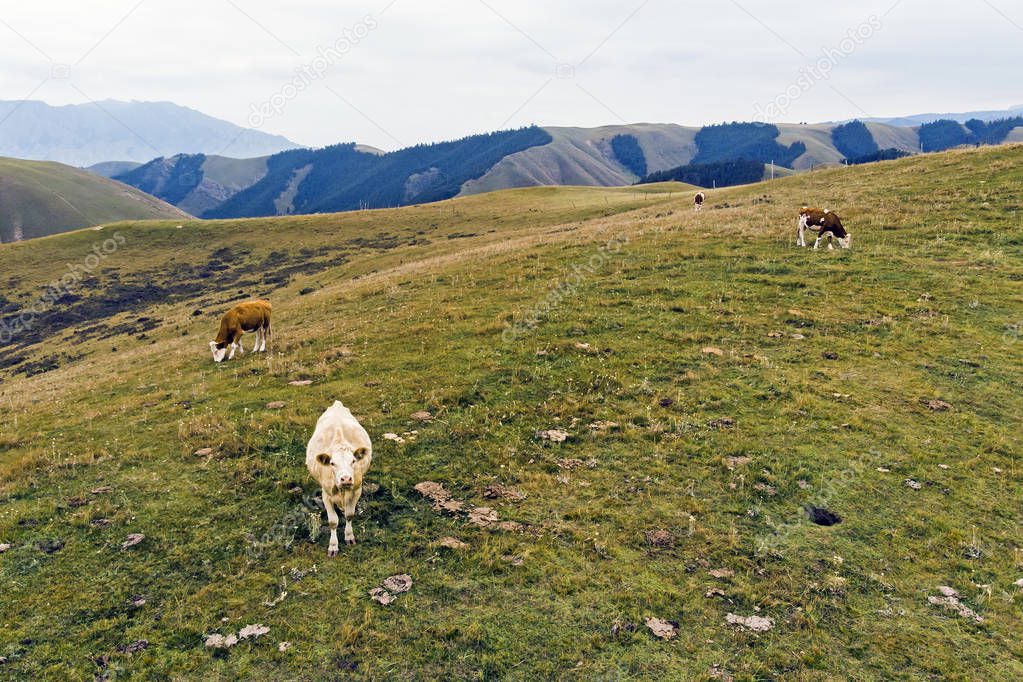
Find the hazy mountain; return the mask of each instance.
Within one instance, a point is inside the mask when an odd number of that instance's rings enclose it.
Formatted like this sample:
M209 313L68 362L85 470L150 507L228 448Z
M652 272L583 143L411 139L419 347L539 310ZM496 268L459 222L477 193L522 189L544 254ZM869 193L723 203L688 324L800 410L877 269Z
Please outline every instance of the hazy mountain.
M111 160L145 162L159 156L170 156L181 153L198 153L217 154L241 158L263 156L301 146L283 137L243 128L169 102L127 102L108 100L89 104L54 106L38 101L0 101L0 155L35 160L48 160L83 167Z
M30 161L0 157L0 242L11 242L124 220L149 219L183 219L191 217L177 208L131 187L84 170L52 162Z
M1018 105L1005 110L979 111L960 113L950 113L940 114L934 113L920 114L898 117L860 119L867 122L885 123L891 125L912 127L941 120L950 120L962 123L972 119L976 119L984 121L991 121L1023 115L1023 105Z

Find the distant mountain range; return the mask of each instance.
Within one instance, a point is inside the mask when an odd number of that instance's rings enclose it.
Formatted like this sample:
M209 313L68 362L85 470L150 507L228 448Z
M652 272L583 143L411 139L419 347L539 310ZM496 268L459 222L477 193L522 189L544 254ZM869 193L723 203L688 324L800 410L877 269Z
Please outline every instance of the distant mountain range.
M667 171L696 162L703 166L741 158L775 165L775 176L825 165L835 165L861 153L841 149L833 139L834 125L782 125L730 124L700 128L646 123L595 128L532 128L473 136L455 141L414 147L387 153L346 144L316 150L300 149L244 160L202 155L178 155L154 160L113 177L205 218L249 217L401 206L508 188L548 185L622 186L635 183L648 174ZM909 154L920 147L915 130L870 122L862 132L868 139L864 154L888 148ZM732 176L704 175L722 187ZM764 167L762 175L770 177L771 171Z
M123 220L162 219L186 219L192 217L179 209L132 187L99 176L84 170L52 162L27 161L0 157L0 242L13 242Z
M964 123L970 120L975 119L987 122L1002 119L1011 118L1023 115L1023 104L1003 110L994 110L939 114L921 114L899 117L861 119L870 122L875 122L898 126L914 127L941 120L950 120L960 123Z
M217 154L242 158L268 155L301 146L286 138L240 127L233 124L169 102L126 102L108 100L89 104L54 106L38 101L0 101L0 156L53 161L81 167L112 161L147 162L155 157L186 153Z

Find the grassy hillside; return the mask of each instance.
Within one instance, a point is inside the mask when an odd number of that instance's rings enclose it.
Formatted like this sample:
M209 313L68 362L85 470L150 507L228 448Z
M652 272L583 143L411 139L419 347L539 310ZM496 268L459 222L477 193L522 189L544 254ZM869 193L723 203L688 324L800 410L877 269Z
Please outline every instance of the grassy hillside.
M0 158L0 242L17 241L120 220L166 218L187 218L188 214L164 202L126 185L102 177L87 171L56 163Z
M696 138L701 129L670 124L648 124L644 123L594 128L545 128L554 139L550 144L531 148L505 158L485 175L463 185L462 196L510 187L522 187L542 185L575 185L608 186L630 184L640 179L613 156L610 143L616 135L631 135L637 139L646 156L648 174L669 170L692 163L698 152ZM832 124L807 125L777 124L780 134L776 142L787 147L795 143L805 143L807 151L795 160L792 167L796 170L806 170L815 167L840 164L844 157L834 146L831 137ZM896 148L912 152L920 148L912 128L903 129L879 123L872 123L867 126L881 148ZM729 159L737 158L726 154Z
M0 676L15 679L458 679L1015 680L1023 676L1021 510L1019 325L1023 314L1023 239L1019 217L1023 146L964 151L795 175L773 183L711 192L706 210L693 213L690 188L517 190L404 209L265 220L117 225L126 242L60 311L88 318L46 335L47 344L14 341L24 360L0 370L0 542L12 546L0 555ZM372 483L354 527L360 543L328 561L325 536L307 542L315 489L303 468L304 445L321 411L338 397L354 410L375 440ZM98 236L86 231L0 249L6 313L34 300L60 264L82 258ZM271 354L214 366L205 348L221 312L233 299L264 295L274 299L277 341ZM839 210L855 239L851 252L814 252L793 247L796 208L807 202ZM458 501L494 510L505 529L436 511L412 488L425 480L443 484ZM236 633L249 624L265 624L270 633L220 652L203 647L203 635ZM393 574L410 574L415 584L388 607L371 601L367 592ZM815 526L799 509L808 502L841 515L838 526ZM657 640L643 623L650 617L678 623L676 639ZM769 618L762 633L728 623L728 616ZM568 433L560 444L536 437L551 428ZM124 550L129 533L146 537Z

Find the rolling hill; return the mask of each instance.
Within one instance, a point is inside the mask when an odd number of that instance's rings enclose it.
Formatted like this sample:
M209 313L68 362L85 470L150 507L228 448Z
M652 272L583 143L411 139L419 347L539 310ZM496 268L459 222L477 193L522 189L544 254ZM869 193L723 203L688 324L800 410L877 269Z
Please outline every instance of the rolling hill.
M115 177L120 180L151 193L196 215L209 218L266 216L400 206L517 187L577 185L582 186L619 186L633 184L646 174L654 174L694 163L701 164L750 158L776 165L775 175L841 163L848 157L836 148L832 136L835 125L816 126L736 124L691 128L670 124L637 124L596 128L535 128L473 136L457 141L418 146L387 153L361 146L337 145L319 150L293 150L266 158L239 160L190 154L158 159ZM915 131L871 122L866 129L880 148L912 152L920 146Z
M18 241L116 221L165 218L178 220L191 217L187 213L163 201L124 184L103 178L87 171L56 163L0 158L0 242Z
M691 211L692 188L670 184L621 189L541 188L505 191L392 210L242 220L120 223L126 243L82 287L38 316L30 330L4 335L0 373L0 671L11 679L616 679L1020 679L1023 675L1019 514L1023 488L1019 459L1023 372L1018 359L1023 243L1018 220L1023 147L1003 145L795 175L774 182L711 192L703 213ZM374 439L374 460L355 526L359 543L329 561L315 487L304 468L305 444L320 413L337 398L353 409ZM39 299L60 266L88 254L98 236L85 231L0 247L4 326ZM274 300L276 340L269 353L214 366L205 345L231 302L258 295ZM793 247L796 208L808 202L834 207L855 235L853 251L815 252ZM399 573L412 577L411 589L385 607L368 593ZM442 485L459 505L436 508L414 488L426 480ZM803 505L822 507L841 517L836 526L811 523ZM241 631L263 633L221 650L203 644Z
M267 155L301 146L283 137L243 128L233 124L169 102L126 102L110 100L77 105L51 106L43 102L31 101L0 101L0 156L59 162L80 167L116 160L121 161L146 162L158 156L170 156L182 153L218 154L241 158Z

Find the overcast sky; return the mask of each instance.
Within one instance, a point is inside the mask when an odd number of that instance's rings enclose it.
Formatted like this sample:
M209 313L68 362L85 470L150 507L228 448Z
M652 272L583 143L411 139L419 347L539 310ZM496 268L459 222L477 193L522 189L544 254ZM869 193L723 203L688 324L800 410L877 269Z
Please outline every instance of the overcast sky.
M1023 8L1017 0L863 0L853 3L758 0L691 2L672 0L241 0L0 0L0 99L39 99L55 105L106 99L172 101L245 126L253 126L313 146L353 140L387 149L484 131L531 124L593 126L626 122L668 122L695 125L732 120L817 121L941 111L999 109L1023 103L1019 74L1023 53Z

